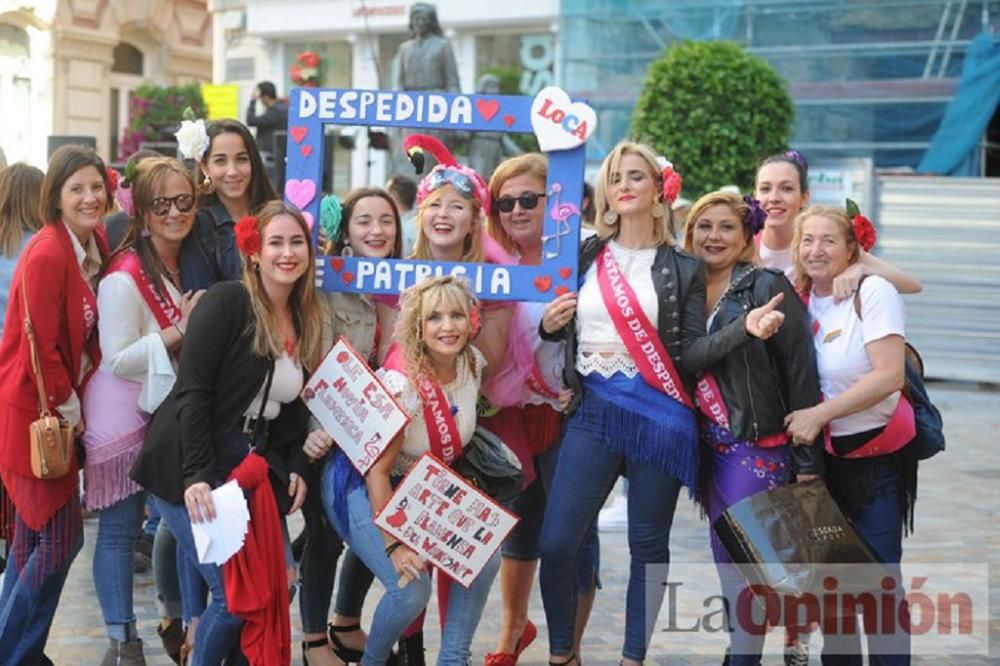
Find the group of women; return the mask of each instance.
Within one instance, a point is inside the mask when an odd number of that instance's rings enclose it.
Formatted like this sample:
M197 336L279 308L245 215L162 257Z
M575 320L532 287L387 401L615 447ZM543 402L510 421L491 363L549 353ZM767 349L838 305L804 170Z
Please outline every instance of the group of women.
M0 598L0 664L50 663L42 653L64 582L83 539L77 469L59 479L37 479L31 471L27 429L41 408L53 410L81 434L86 505L100 515L93 575L110 642L104 664L145 664L132 600L132 548L148 507L161 517L153 556L162 641L178 664L289 663L289 592L297 588L307 664L423 664L423 615L433 589L431 571L420 555L372 523L404 475L427 450L451 463L480 426L499 436L521 460L525 486L511 508L520 522L468 588L437 573L441 634L438 664L467 664L480 618L498 572L503 606L502 629L486 666L512 666L538 633L527 612L537 570L548 628L550 664L582 664L581 641L599 583L598 512L620 475L629 478L629 571L621 663L643 663L667 581L671 521L683 486L713 518L757 490L823 477L859 532L884 562L899 563L903 530L915 496L916 464L899 444L870 452L896 414L903 377L903 311L899 293L920 290L914 279L868 254L871 230L834 207L808 207L807 164L794 150L763 160L752 197L712 192L692 205L681 247L668 231L680 176L648 146L623 141L606 157L596 178L595 233L580 246L579 288L548 303L479 302L459 278L428 278L396 298L316 291L313 233L300 211L275 199L251 134L236 121L214 121L193 175L176 159L144 158L121 185L92 150L66 146L54 152L38 197L44 225L30 240L6 239L3 250L24 247L9 284L9 306L0 349L0 476L14 508L11 550ZM427 136L413 142L434 153L438 165L419 183L415 259L533 264L541 261L547 190L546 158L536 154L502 162L488 182ZM362 478L298 398L309 374L341 335L370 363L411 421ZM383 189L365 188L321 204L323 252L377 258L399 258L403 235L397 205ZM222 566L199 561L191 526L216 516L212 490L234 479L248 497L251 525L244 549ZM132 204L126 235L112 252L101 223L125 186ZM303 508L307 541L296 572L284 516ZM734 635L728 664L760 663L760 638ZM48 403L39 405L24 319L32 319ZM832 663L861 663L859 647L839 636L824 649ZM363 629L362 607L375 577L385 590ZM908 645L874 663L908 663ZM715 561L728 563L727 552L712 538ZM741 585L719 571L727 595ZM10 190L0 174L0 212Z

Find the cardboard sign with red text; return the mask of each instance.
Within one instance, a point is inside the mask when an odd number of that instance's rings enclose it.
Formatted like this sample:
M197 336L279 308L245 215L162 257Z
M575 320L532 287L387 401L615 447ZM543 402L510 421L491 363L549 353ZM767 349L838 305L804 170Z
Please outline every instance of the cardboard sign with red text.
M302 392L303 401L320 423L325 431L332 437L361 475L365 475L393 439L409 423L409 417L357 353L342 336L333 347L307 382Z
M428 451L414 465L396 489L383 510L375 518L376 525L409 547L442 572L466 587L474 581L518 521L517 517L505 509L453 471Z

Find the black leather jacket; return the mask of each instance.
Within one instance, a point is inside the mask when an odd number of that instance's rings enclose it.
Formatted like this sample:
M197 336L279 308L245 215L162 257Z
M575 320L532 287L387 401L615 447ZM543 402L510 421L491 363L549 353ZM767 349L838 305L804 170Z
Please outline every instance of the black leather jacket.
M654 287L659 298L657 329L660 339L675 364L689 395L693 395L696 373L709 367L752 338L745 332L745 314L736 318L716 334L708 337L705 326L706 292L704 268L700 260L684 252L679 247L663 244L658 249L651 270ZM582 392L582 377L575 371L577 349L576 316L566 326L553 334L548 334L539 324L539 335L546 340L566 340L564 379L566 386L574 392L567 414L575 410ZM581 283L600 251L608 241L591 236L581 245L578 275Z
M784 418L789 412L817 405L821 397L808 311L782 271L741 264L734 266L730 287L721 301L709 333L723 330L731 322L742 318L750 310L765 304L778 293L785 293L780 309L786 316L780 331L766 341L751 337L748 342L713 365L710 370L716 380L729 412L730 426L733 433L742 439L750 441L784 431ZM812 446L794 446L792 450L792 473L823 474L823 438L821 434Z

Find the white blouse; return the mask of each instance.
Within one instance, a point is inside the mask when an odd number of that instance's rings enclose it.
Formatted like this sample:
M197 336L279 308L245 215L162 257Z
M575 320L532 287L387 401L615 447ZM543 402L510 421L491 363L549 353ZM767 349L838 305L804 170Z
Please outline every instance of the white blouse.
M98 326L102 356L101 368L122 379L143 384L137 405L145 412L152 413L168 395L176 379L175 364L159 333L161 329L155 317L143 298L131 275L123 271L116 271L105 276L100 283L97 296L99 316ZM164 280L162 284L176 305L180 303L181 295L171 282Z
M607 378L618 372L631 378L638 374L638 368L614 325L605 305L597 279L597 261L588 270L578 296L577 319L578 348L576 358L576 368L583 376L595 372ZM655 326L658 319L659 303L652 279L651 271L657 252L657 248L647 248L635 250L622 247L614 240L608 244L623 274L637 297L643 312Z
M266 420L272 420L279 415L282 404L294 401L302 390L304 383L302 367L291 357L286 352L275 361L274 373L267 403L264 408L263 415ZM256 418L260 412L261 401L266 383L266 375L264 382L244 413L247 416Z
M422 401L419 393L403 372L381 368L375 372L388 391L396 397L410 418L410 423L405 427L402 448L394 463L391 474L396 477L405 474L421 455L430 449ZM486 365L486 359L477 348L470 346L475 362L475 368L470 368L465 354L460 355L455 379L442 387L452 409L463 445L469 442L475 430L477 418L476 408L483 369Z

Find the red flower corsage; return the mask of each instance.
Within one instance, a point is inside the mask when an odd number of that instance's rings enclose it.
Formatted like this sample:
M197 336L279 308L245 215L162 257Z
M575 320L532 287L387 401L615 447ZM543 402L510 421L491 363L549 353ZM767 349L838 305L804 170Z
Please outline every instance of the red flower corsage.
M109 194L114 195L119 187L119 173L113 168L108 167L106 170L107 180L107 187Z
M672 165L664 168L662 173L663 179L662 193L665 200L666 200L672 205L677 198L682 188L682 180L681 175L674 171Z
M846 205L846 211L853 224L853 232L854 238L864 250L869 253L876 243L877 237L876 231L873 224L866 216L862 215L858 206L853 200L847 198Z
M261 236L259 231L257 218L253 216L245 216L239 220L235 228L236 242L237 246L241 253L248 257L258 253L261 248Z
M470 338L475 338L481 330L481 317L480 308L475 305L471 306L469 311L470 329Z

